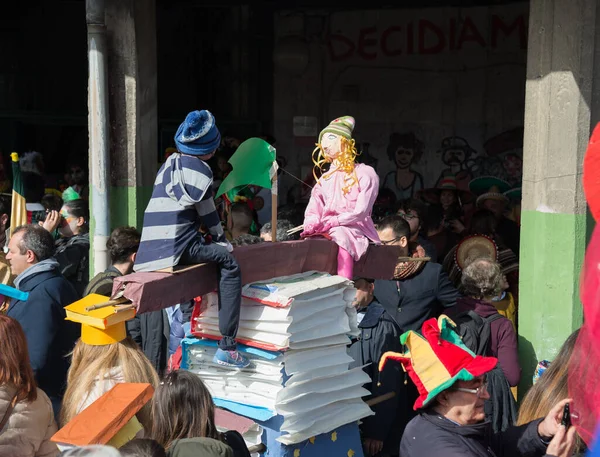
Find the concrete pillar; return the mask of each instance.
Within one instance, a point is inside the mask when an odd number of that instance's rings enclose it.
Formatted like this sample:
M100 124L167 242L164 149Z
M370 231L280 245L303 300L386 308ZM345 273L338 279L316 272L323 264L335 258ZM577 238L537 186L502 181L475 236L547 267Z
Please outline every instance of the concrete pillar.
M108 35L109 59L109 104L111 124L111 228L125 225L137 226L141 231L144 211L151 194L158 163L157 86L156 0L107 0L106 20Z
M569 334L582 324L582 310L579 298L579 276L586 245L586 229L588 221L582 183L582 164L590 134L592 88L596 29L596 0L531 0L526 92L521 248L520 259L519 348L522 370L521 397L529 385L537 361L554 357Z

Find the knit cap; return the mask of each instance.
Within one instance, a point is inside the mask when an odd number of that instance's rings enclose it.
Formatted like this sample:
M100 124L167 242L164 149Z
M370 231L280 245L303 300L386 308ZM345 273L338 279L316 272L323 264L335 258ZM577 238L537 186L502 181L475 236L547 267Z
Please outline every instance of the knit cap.
M352 139L352 133L354 129L355 125L355 119L351 116L343 116L334 120L324 129L320 132L319 137L319 143L321 143L323 135L326 133L333 133L337 135L341 136L349 140Z
M179 127L174 138L178 151L184 153L194 155L205 155L213 153L219 146L221 139L220 132L216 126L214 116L207 110L197 110L189 113L184 121Z

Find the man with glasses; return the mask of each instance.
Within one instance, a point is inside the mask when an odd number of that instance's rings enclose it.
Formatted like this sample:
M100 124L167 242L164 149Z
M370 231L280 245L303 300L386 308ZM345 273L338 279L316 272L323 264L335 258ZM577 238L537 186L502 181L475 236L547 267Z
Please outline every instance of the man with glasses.
M511 456L571 456L575 442L575 427L568 430L561 424L563 409L569 399L560 400L546 417L518 427L509 427L504 433L493 433L490 424L485 421L484 403L490 396L487 389L486 376L497 364L497 358L476 356L464 346L452 323L445 315L437 319L430 319L425 322L419 334L413 331L403 334L402 340L409 350L404 354L388 353L381 360L379 369L383 370L390 359L401 363L418 388L419 396L413 407L419 413L407 426L401 441L400 452L401 457L478 457Z
M454 306L459 295L439 264L424 260L417 260L426 256L422 247L413 245L412 250L409 244L410 230L409 225L402 216L390 216L385 218L377 225L377 229L381 244L400 247L400 256L407 258L398 263L393 280L376 280L375 285L375 297L398 324L403 332L410 330L418 331L428 318L438 316L443 309Z
M426 205L418 199L408 199L399 202L397 214L402 217L409 223L410 231L409 242L418 244L422 246L426 254L430 259L431 262L438 262L438 254L435 245L422 234L423 222L427 209Z

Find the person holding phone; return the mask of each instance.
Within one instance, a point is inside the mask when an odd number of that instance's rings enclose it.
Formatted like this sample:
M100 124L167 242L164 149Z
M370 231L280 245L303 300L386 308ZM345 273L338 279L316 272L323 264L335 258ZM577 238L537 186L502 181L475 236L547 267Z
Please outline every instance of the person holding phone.
M403 457L443 457L538 456L571 457L575 444L575 427L568 428L564 406L572 403L572 399L559 400L546 416L523 425L510 427L503 432L494 433L485 418L484 404L490 397L487 386L487 374L497 366L498 359L491 357L476 356L468 350L456 332L453 322L445 316L425 320L420 333L411 330L402 335L401 340L409 350L404 353L385 353L378 366L381 372L391 360L399 361L418 388L419 396L414 405L417 415L407 426L402 437L399 454Z

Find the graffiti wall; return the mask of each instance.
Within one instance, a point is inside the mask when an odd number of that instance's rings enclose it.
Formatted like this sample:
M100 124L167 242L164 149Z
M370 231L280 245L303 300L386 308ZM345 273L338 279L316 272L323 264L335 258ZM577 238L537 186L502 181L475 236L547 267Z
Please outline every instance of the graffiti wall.
M327 29L319 46L311 48L311 60L320 59L319 64L310 64L304 75L285 81L287 75L276 74L276 84L293 86L295 90L276 95L276 119L280 104L287 100L293 105L293 115L315 116L322 127L335 117L348 114L356 118L355 139L363 153L361 160L376 167L382 184L394 190L398 197L409 197L421 188L434 186L441 177L454 173L463 187L474 177L488 175L501 177L518 186L521 180L528 14L528 3L494 7L425 9L421 10L370 10L327 13L324 17ZM308 167L310 154L301 155L301 138L295 138L294 151L298 152L298 169ZM279 26L277 34L286 35L290 32ZM278 142L285 132L278 132Z

